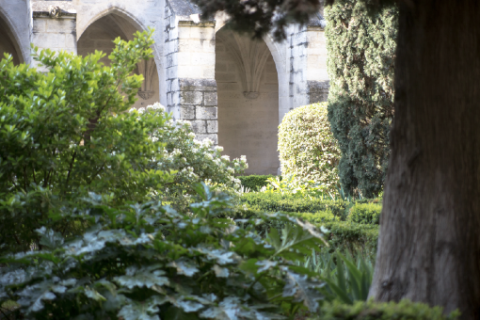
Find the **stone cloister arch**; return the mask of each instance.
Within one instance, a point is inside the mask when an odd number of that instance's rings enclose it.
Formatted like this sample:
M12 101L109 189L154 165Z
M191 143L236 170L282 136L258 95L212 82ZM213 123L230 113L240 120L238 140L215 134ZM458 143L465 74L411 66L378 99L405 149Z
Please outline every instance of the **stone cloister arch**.
M246 154L249 165L246 173L265 174L277 174L279 166L277 147L277 129L279 122L279 77L276 65L270 50L264 40L252 40L249 36L236 33L224 27L216 32L216 47L215 78L217 83L218 105L218 143L225 148L223 153L235 158Z
M135 32L144 30L141 26L127 15L120 11L110 10L83 28L79 36L77 46L77 51L79 55L86 55L95 52L96 49L102 51L107 55L100 61L108 65L109 63L108 55L112 52L114 46L113 40L119 37L124 40L132 40ZM157 65L154 59L140 62L137 68L136 73L144 75L144 81L138 95L138 100L133 107L137 108L149 105L160 100L159 93L159 79Z
M13 60L14 64L18 64L24 62L20 46L15 35L15 31L10 25L9 21L6 19L5 15L0 12L0 60L4 58L5 53L12 55Z

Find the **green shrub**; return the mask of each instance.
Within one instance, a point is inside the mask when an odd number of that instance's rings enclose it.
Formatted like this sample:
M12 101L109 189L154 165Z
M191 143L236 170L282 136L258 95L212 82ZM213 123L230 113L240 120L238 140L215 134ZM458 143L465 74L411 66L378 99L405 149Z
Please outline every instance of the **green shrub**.
M342 154L338 168L341 184L347 193L354 195L360 190L362 196L370 198L377 195L383 187L390 151L389 133L394 113L394 63L398 22L398 9L394 6L383 6L379 9L369 1L345 0L337 0L331 5L326 7L325 12L327 23L325 34L327 39L328 59L328 69L330 80L328 103L328 116L334 136L337 140Z
M251 191L258 191L263 187L268 185L268 183L267 179L272 177L273 179L274 175L249 175L247 176L238 176L237 178L241 181L241 185L245 188L247 188Z
M310 318L312 320L453 320L459 318L459 312L454 312L449 315L444 315L442 307L430 307L425 304L411 302L407 300L403 300L399 302L376 303L372 301L364 302L358 302L353 305L347 305L335 302L323 306L321 316Z
M245 159L231 159L227 156L220 155L224 148L218 146L214 147L212 140L206 139L201 142L197 141L190 122L180 120L175 123L171 121L167 122L162 126L158 126L155 138L165 144L165 150L162 160L157 162L156 169L166 172L175 172L172 181L164 184L161 191L163 193L162 200L166 201L178 210L187 210L190 203L199 199L192 199L195 195L194 186L199 183L206 181L218 191L227 192L231 194L240 192L240 180L234 177L236 175L242 173L247 166Z
M367 301L373 275L375 254L374 252L369 252L365 254L357 252L353 255L349 253L343 254L338 250L333 252L325 248L319 253L312 254L306 262L305 266L320 275L321 279L326 282L326 286L321 289L321 291L327 301L332 301L336 300L348 304L352 304L356 301Z
M380 224L380 217L382 209L381 205L374 203L357 203L352 207L351 207L349 216L349 220L357 223L366 224Z
M301 181L305 182L312 180L317 183L323 184L330 193L337 193L338 185L338 172L337 168L340 155L340 151L331 131L327 115L327 107L325 103L309 105L297 108L287 113L284 117L279 127L279 139L278 146L282 171L282 175L292 175Z
M197 143L189 124L176 125L160 104L128 112L142 83L142 76L133 74L138 62L152 57L152 31L136 34L133 41L115 40L116 47L110 56L111 63L108 67L99 61L105 54L98 52L84 57L65 52L40 51L33 56L49 71L41 72L25 64L14 66L11 57L0 61L0 252L29 250L31 246L41 248L40 237L34 230L44 226L69 236L86 227L73 219L64 219L64 213L81 208L83 204L80 200L91 192L110 196L112 207L161 198L178 207L186 207L194 194L193 185L207 179L219 189L239 188L240 182L234 176L246 168L243 160L230 161L221 155L220 148L211 148L211 142Z
M297 265L305 262L308 255L320 251L324 241L320 230L309 224L292 222L280 232L273 228L263 239L255 230L255 225L268 220L290 221L280 214L265 214L256 216L241 227L234 221L220 216L233 210L232 201L223 194L213 194L205 185L197 189L203 202L191 204L191 213L178 212L157 202L134 205L120 209L109 207L104 197L91 194L88 200L89 208L71 214L95 225L79 237L65 239L58 233L42 227L36 231L40 236L45 250L21 253L4 257L0 262L8 264L0 270L0 305L7 301L15 301L20 307L16 311L25 319L121 319L128 320L147 319L151 320L166 319L283 319L279 314L292 315L299 310L318 312L321 295L318 291L323 285L310 270Z
M290 216L298 217L319 227L323 227L327 229L322 229L326 233L326 237L333 246L333 247L348 250L353 253L354 251L371 252L375 252L376 250L379 232L379 227L376 225L368 225L344 221L337 221L330 212L318 212L316 213L289 213Z
M293 196L274 193L248 193L241 196L241 203L245 204L250 208L256 210L272 212L283 212L287 213L308 212L314 213L321 211L330 211L338 219L345 220L347 216L346 211L348 204L347 202L339 200L335 201L331 200L326 200L315 198L301 198Z

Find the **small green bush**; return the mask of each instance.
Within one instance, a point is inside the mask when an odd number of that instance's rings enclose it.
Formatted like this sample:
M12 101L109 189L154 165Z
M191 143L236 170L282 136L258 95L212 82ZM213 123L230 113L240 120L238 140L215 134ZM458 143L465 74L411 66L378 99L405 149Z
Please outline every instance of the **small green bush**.
M298 218L321 228L325 232L325 237L333 247L347 250L351 252L357 251L366 252L375 252L377 247L377 242L380 228L376 225L369 225L356 223L352 222L342 221L328 210L312 213L306 212L286 212L292 218ZM243 210L238 210L228 216L235 219L242 219L246 220L254 218L256 216L261 216L265 210L248 208ZM286 226L290 222L280 221L275 219L256 226L257 231L263 234L272 228L280 230Z
M382 207L381 205L374 203L357 203L350 209L349 220L357 223L366 224L379 224Z
M460 313L454 312L449 315L444 315L442 307L430 307L426 304L416 303L406 300L399 301L401 302L376 303L372 301L364 302L358 302L352 305L341 304L337 302L324 305L322 309L322 315L309 319L312 320L398 320L451 320L458 319Z
M279 147L280 159L282 170L282 175L293 175L298 179L305 182L312 180L317 183L324 184L329 192L333 193L337 193L339 180L337 167L340 159L340 150L334 137L331 131L327 115L327 107L325 103L319 104L318 103L297 108L287 113L283 119L279 127Z
M258 191L263 187L268 185L268 178L272 178L275 176L273 175L249 175L247 176L240 176L237 178L241 181L241 185L245 188L247 188L251 191Z
M346 220L346 211L348 204L347 202L339 200L335 201L331 200L326 200L315 198L300 198L286 195L271 193L248 193L241 196L241 203L248 205L248 207L252 209L272 212L276 212L278 211L287 213L300 212L311 212L313 213L321 211L329 211L340 220Z
M290 215L300 218L317 226L326 228L328 231L324 230L329 241L334 247L348 249L351 251L355 249L363 251L374 252L376 249L379 232L378 226L374 225L368 225L332 219L333 215L327 212L318 212L316 213L290 213Z

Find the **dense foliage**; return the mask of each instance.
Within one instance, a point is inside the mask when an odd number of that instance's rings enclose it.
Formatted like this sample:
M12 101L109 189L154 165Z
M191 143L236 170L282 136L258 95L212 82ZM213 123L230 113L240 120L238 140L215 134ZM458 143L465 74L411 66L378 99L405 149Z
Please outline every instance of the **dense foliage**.
M308 212L313 213L321 211L327 211L336 216L338 220L346 220L347 214L347 203L343 201L324 200L319 198L303 198L290 195L284 195L277 193L247 193L242 196L241 203L247 204L249 208L262 211L276 212L279 211L288 213L293 212Z
M237 178L241 181L241 185L246 189L244 190L254 191L258 191L263 187L264 187L268 185L268 179L275 177L272 175L249 175L247 176L240 176Z
M322 229L332 248L338 248L348 250L353 253L358 252L365 252L374 253L376 250L379 231L378 225L372 224L359 223L352 221L350 210L356 206L361 206L364 204L357 204L339 200L335 201L315 198L309 198L303 199L293 195L272 194L259 192L242 194L241 203L249 209L241 211L241 216L246 217L251 217L264 212L280 212L285 213L292 217L298 218L313 224ZM270 222L267 226L281 228L284 224L279 225L274 222ZM379 206L375 204L375 209L379 211Z
M407 300L403 300L399 302L377 303L372 301L364 302L358 302L351 306L335 302L331 304L327 304L322 310L323 314L318 317L308 319L310 320L452 320L460 318L458 312L454 312L449 315L444 315L441 307L436 307L432 308L425 304L411 302Z
M319 291L323 284L309 269L301 266L312 253L318 252L324 243L321 232L312 225L293 221L280 215L266 215L255 217L249 221L236 222L220 216L232 210L230 199L223 195L215 195L204 185L197 189L203 201L191 205L192 214L181 213L154 201L121 210L109 207L104 198L92 194L88 201L89 205L86 210L72 213L77 219L84 219L94 226L81 236L65 240L59 233L43 228L37 230L45 249L12 255L2 259L8 266L0 277L0 303L8 299L15 301L21 306L16 310L30 318L43 319L77 318L82 319L102 318L132 320L181 319L281 319L280 314L293 314L300 309L317 312L322 297ZM293 222L280 233L274 228L263 238L255 230L256 224L273 219Z
M163 200L168 202L178 210L186 210L192 201L199 200L194 198L196 194L194 190L194 186L199 183L205 181L218 191L234 194L239 192L241 185L241 181L234 176L242 173L247 167L246 158L234 159L231 160L228 156L221 156L223 148L219 146L213 146L212 140L206 139L201 142L195 140L195 134L189 122L178 121L175 123L168 121L162 126L160 126L155 138L161 141L165 144L165 150L162 159L156 163L156 168L165 172L176 172L171 180L162 185L164 195Z
M239 187L239 181L233 177L246 167L245 161L237 160L232 161L220 155L221 149L212 149L208 141L202 144L194 141L194 135L187 124L175 125L159 104L143 110L128 112L141 85L142 77L132 73L140 61L151 57L151 32L137 33L134 41L128 42L117 39L115 48L110 56L111 66L106 66L98 60L104 55L100 52L83 57L64 52L43 51L33 56L49 70L45 74L24 64L14 66L11 57L0 61L0 143L2 147L0 158L0 252L42 248L39 235L33 231L45 225L67 237L85 227L64 214L82 208L83 204L80 200L91 192L109 196L112 200L111 205L119 207L129 203L157 199L169 201L172 205L185 207L190 195L194 195L193 185L208 179L220 189Z
M287 113L284 117L279 127L279 137L278 146L281 165L282 175L289 176L293 176L302 182L313 181L324 186L325 190L333 194L337 192L338 186L338 165L340 157L340 151L337 143L332 134L327 114L327 106L325 103L309 105L297 108Z
M350 209L349 220L357 223L370 224L380 224L380 217L382 209L381 205L374 203L357 203Z
M274 36L277 40L285 39L287 26L292 23L306 24L310 19L311 15L317 14L321 7L321 0L278 0L274 1L266 0L246 0L242 1L232 0L193 0L193 2L199 6L203 13L202 18L207 19L212 18L218 13L226 13L228 18L227 22L227 26L241 32L246 32L260 38L267 33L271 31Z
M327 7L325 12L327 21L326 35L329 54L328 66L330 79L330 87L328 104L329 118L334 136L338 141L342 155L339 165L340 182L349 195L358 191L365 197L375 197L383 188L389 155L389 135L393 114L393 104L394 92L393 81L398 13L396 6L384 6L380 8L369 6L370 1L336 0L334 4Z

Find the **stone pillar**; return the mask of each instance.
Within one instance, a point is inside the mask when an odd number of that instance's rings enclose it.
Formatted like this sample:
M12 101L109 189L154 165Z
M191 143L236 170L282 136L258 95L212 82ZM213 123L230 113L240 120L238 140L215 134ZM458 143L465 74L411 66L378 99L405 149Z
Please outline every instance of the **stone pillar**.
M329 77L327 71L327 51L325 34L323 26L317 25L309 25L306 30L306 36L308 45L306 49L307 56L306 67L307 92L309 103L322 102L327 101L329 88Z
M166 23L165 36L165 49L167 81L167 110L173 113L175 120L186 120L190 121L199 141L208 138L218 145L218 122L217 99L217 87L215 79L215 25L214 21L200 22L195 22L186 17L176 17L168 7L165 16Z
M34 2L32 7L33 23L32 43L40 49L49 49L53 51L59 51L63 50L71 52L77 54L76 26L76 11L65 6L53 6L48 4L48 1L40 1L38 2ZM35 66L39 63L33 60L32 60L32 64Z
M304 105L313 103L326 101L328 97L329 81L327 70L327 51L324 30L326 23L321 15L317 14L311 20L307 26L294 26L290 28L289 41L290 76L289 85L290 109Z

